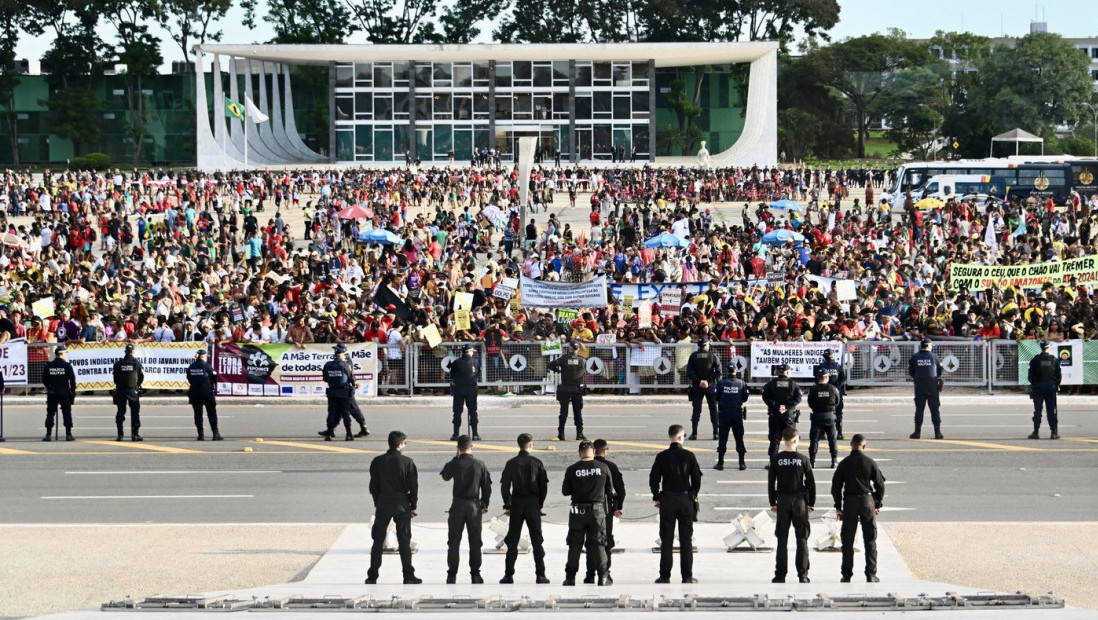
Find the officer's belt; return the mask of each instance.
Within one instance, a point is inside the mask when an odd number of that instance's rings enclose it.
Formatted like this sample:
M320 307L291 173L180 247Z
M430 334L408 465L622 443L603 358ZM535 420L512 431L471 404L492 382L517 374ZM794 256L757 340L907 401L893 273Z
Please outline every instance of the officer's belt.
M663 491L660 495L677 494L687 495L691 494L691 491Z

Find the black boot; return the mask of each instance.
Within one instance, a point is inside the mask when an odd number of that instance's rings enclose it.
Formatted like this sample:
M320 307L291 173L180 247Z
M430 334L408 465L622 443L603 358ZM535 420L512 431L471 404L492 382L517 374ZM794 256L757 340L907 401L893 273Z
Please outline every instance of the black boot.
M564 441L566 440L564 432L564 428L565 427L562 426L558 427L557 440L560 441Z
M217 427L213 427L212 430L212 440L215 441L222 441L223 439L219 432L219 430Z
M73 435L72 436L71 428L67 428L66 431L66 441L74 441L75 439Z
M842 428L842 420L836 422L836 428L837 440L842 441L845 439Z
M354 436L362 438L369 437L370 433L365 425L361 425L361 430Z
M941 432L940 430L940 426L935 424L934 429L934 438L938 440L943 439L944 439L944 437Z
M698 426L696 422L692 422L691 427L691 433L687 439L690 440L697 440L697 426Z
M197 441L203 441L205 440L204 429L202 426L197 426Z
M587 440L587 439L583 433L583 431L581 427L577 427L576 432L576 440L579 441L583 441Z
M458 438L460 433L460 425L453 427L453 433L449 440L452 441L457 441Z
M715 470L724 470L724 453L718 454L718 459L716 464L714 467Z
M47 427L47 431L43 438L42 439L43 442L48 442L52 441L52 428Z
M583 580L583 584L596 584L596 579L594 571L588 571L585 576Z
M131 441L138 442L143 441L143 437L139 435L138 429L134 428L136 429L132 429L131 437Z
M330 428L324 433L322 433L324 440L329 442L333 440L334 434L334 428Z
M1033 432L1028 436L1028 439L1031 439L1035 440L1040 438L1039 435L1039 425L1035 423Z
M471 431L472 429L472 439L475 441L480 441L481 439L478 432L477 427L477 426L473 425Z
M747 469L747 467L745 461L745 455L740 453L739 457L739 461L738 465L740 470L742 471Z
M124 432L122 423L116 424L117 428L117 434L116 441L120 442L124 440Z
M1050 439L1055 440L1061 439L1058 433L1058 427L1054 426L1052 427L1051 428L1051 432Z
M920 439L921 437L921 426L916 424L914 432L910 435L909 436L910 439Z

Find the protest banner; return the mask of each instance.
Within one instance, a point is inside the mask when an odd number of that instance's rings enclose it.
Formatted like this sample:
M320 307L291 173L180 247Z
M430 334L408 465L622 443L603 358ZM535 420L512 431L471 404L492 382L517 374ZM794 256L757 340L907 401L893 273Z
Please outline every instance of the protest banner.
M680 290L690 298L708 290L709 282L669 282L667 283L610 283L610 292L616 299L623 300L623 305L627 307L638 307L642 301L655 301L659 299L662 292L666 289Z
M607 285L605 277L598 277L584 283L568 282L551 282L536 280L523 276L521 280L520 291L523 305L527 307L552 308L582 308L603 307L607 305Z
M578 310L567 308L558 308L555 313L556 315L556 323L564 326L569 329L571 328L571 324L578 316Z
M1098 342L1074 339L1070 340L1051 342L1050 353L1060 361L1062 385L1089 385L1098 384ZM1028 376L1029 365L1033 357L1041 353L1040 343L1036 340L1023 340L1018 343L1018 385L1029 385Z
M554 338L554 339L542 341L540 345L541 353L542 356L547 357L556 355L560 356L563 352L562 342L558 339Z
M5 386L9 387L24 386L28 385L28 355L26 338L17 338L6 341L0 348L0 373L3 377Z
M638 327L645 329L652 327L652 303L649 301L644 301L637 307Z
M325 344L310 344L300 348L292 344L269 344L229 343L214 346L213 367L218 375L217 394L228 396L304 396L323 397L327 386L323 379L322 367L333 358L332 346ZM347 357L352 362L358 386L356 394L368 397L376 396L378 367L376 343L348 343Z
M186 378L186 369L194 360L196 351L207 347L204 342L176 342L170 343L142 342L135 344L134 357L141 363L144 376L142 387L149 389L186 389L189 384ZM67 359L73 365L78 391L114 389L113 365L124 353L125 342L113 342L73 343L67 345L68 352Z
M436 324L430 324L419 329L419 334L426 342L429 348L433 348L440 345L443 340Z
M762 342L756 341L751 343L751 378L773 377L773 367L782 363L790 365L792 378L813 378L813 367L821 362L824 350L832 350L840 360L842 353L842 343L833 341L823 342Z
M464 308L454 309L454 314L455 328L459 330L469 330L471 327L470 311Z
M680 289L674 288L666 288L660 292L659 302L661 315L670 316L676 316L680 314L682 299L682 293Z
M504 278L494 287L492 296L506 300L511 299L513 291L518 287L518 280L515 278Z
M963 264L953 264L950 268L950 289L954 291L966 290L972 292L983 291L988 289L1014 287L1023 289L1040 288L1049 282L1054 286L1064 285L1071 286L1071 280L1075 277L1077 286L1091 286L1098 285L1098 254L1074 259L1013 266Z

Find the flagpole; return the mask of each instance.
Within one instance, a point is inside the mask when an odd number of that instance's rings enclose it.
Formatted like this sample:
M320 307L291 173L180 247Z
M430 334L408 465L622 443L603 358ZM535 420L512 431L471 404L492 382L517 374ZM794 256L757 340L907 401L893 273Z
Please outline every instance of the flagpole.
M249 157L248 148L248 139L247 118L243 119L245 147L244 152L244 165L246 171L248 167L248 155Z

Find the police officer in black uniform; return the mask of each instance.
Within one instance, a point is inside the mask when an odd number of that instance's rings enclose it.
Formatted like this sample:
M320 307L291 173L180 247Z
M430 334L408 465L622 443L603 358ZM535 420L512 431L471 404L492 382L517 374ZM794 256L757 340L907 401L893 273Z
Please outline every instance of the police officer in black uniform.
M660 569L656 583L670 583L670 576L673 565L674 535L677 527L680 550L680 571L683 583L698 583L692 572L692 546L693 526L698 510L697 500L700 490L702 473L694 453L683 449L684 428L677 424L669 427L668 435L671 442L670 447L657 455L650 472L649 483L655 505L659 510L659 531L661 551Z
M563 586L575 586L575 576L579 569L579 560L585 546L589 565L595 565L598 576L598 586L609 586L613 583L608 573L605 547L606 539L606 507L607 497L612 497L615 491L610 470L605 464L594 460L594 450L590 441L579 441L578 450L580 460L567 468L564 475L562 486L563 495L572 497L569 515L569 529L567 537L568 551Z
M777 514L776 528L777 552L775 575L772 583L784 583L788 568L788 540L789 526L793 526L796 539L795 567L801 583L809 583L809 561L808 538L810 534L809 513L814 511L816 489L811 465L808 459L797 451L798 433L797 428L788 428L782 431L783 450L772 456L768 476L768 494L771 510Z
M866 443L863 435L855 434L851 441L851 454L840 463L833 476L831 491L838 517L842 523L841 535L842 547L841 582L850 582L853 570L854 540L858 525L862 526L866 560L865 574L868 582L877 582L876 526L875 519L882 507L885 490L885 478L875 462L865 454Z
M354 436L357 438L363 438L368 437L370 433L367 427L365 416L356 400L356 395L358 387L353 362L346 353L342 361L345 366L350 379L350 393L348 399L348 403L350 415L360 425L360 430Z
M127 404L131 415L131 440L135 442L144 440L139 434L140 422L140 393L144 377L141 363L133 356L134 344L125 344L125 352L123 357L116 361L113 367L113 378L115 385L113 399L117 409L116 413L117 441L123 441L124 437L123 429L125 420Z
M72 415L72 405L75 399L76 387L75 373L71 364L66 360L67 350L65 344L59 344L55 350L55 358L45 365L44 374L44 382L47 394L47 414L45 422L46 433L42 441L51 441L54 424L58 409L60 408L66 433L66 441L73 441L72 428L73 424Z
M921 341L920 351L914 354L909 361L909 375L914 379L915 421L914 432L910 435L910 439L920 439L925 406L929 405L932 422L935 430L934 439L944 439L940 429L941 421L939 408L940 404L939 395L942 385L943 370L939 359L931 350L932 343L928 338Z
M703 399L707 404L715 441L718 437L718 421L716 383L721 377L720 359L710 349L709 339L703 336L698 341L698 350L691 354L686 365L687 378L692 382L689 391L689 397L692 404L691 433L688 440L697 440L697 432Z
M576 346L569 341L563 344L564 354L560 357L547 364L547 370L561 373L561 380L557 388L556 396L560 406L560 411L558 419L558 431L557 440L565 441L564 430L568 415L568 406L571 402L576 430L576 439L584 442L582 412L585 387L584 380L586 369L584 360L575 353Z
M342 344L337 344L334 349L334 358L325 364L322 369L323 377L328 386L327 391L328 412L326 427L325 441L331 441L338 423L342 420L346 432L345 441L353 441L354 437L351 431L351 421L349 400L352 388L353 373L349 372L347 367L343 362L343 357L346 352L346 346Z
M809 458L812 466L815 467L819 441L821 436L826 436L831 457L831 468L835 468L837 461L836 422L836 410L841 400L838 390L829 383L831 375L826 368L817 367L815 372L817 382L808 391L807 401L811 410L811 416Z
M821 369L825 370L829 376L828 383L836 389L839 395L839 400L835 410L835 427L838 441L844 439L842 428L843 424L844 398L846 392L847 376L841 363L835 359L834 350L826 349L823 353L823 362L814 368L814 375Z
M472 584L484 584L480 572L482 557L481 552L482 542L481 535L482 529L481 516L487 512L491 495L491 480L489 471L485 464L472 456L473 440L467 435L461 435L457 441L457 452L454 458L445 465L440 474L444 481L453 480L452 501L448 515L448 551L447 556L448 568L446 584L455 584L459 561L459 551L463 530L467 532L469 543L469 563Z
M535 566L536 584L550 583L545 573L545 554L541 522L542 510L547 494L547 474L542 461L530 454L533 444L533 436L524 432L517 437L520 453L506 463L501 479L501 496L505 513L509 517L508 532L505 538L507 549L505 560L505 574L499 583L512 584L522 527L524 522L528 528Z
M1030 360L1028 372L1028 379L1031 386L1031 397L1034 403L1033 426L1033 433L1028 436L1029 439L1039 439L1039 430L1041 425L1043 404L1046 412L1051 433L1050 439L1059 439L1058 429L1057 394L1062 378L1061 367L1058 359L1049 353L1051 343L1044 339L1040 344L1042 352Z
M205 349L201 349L196 352L196 360L187 368L187 378L189 383L188 398L193 410L195 425L197 429L197 440L202 442L205 438L204 431L203 408L205 408L209 421L213 441L221 441L222 437L219 432L218 419L216 408L216 390L217 376L212 367L206 360L207 353Z
M397 429L388 434L388 452L374 458L370 466L369 490L375 506L375 517L371 532L372 539L371 562L365 583L369 585L376 584L382 559L384 544L390 522L395 523L396 535L403 573L403 584L422 584L422 579L416 577L412 562L411 539L411 519L417 515L418 489L418 474L414 461L402 453L406 445L406 435Z
M749 390L747 385L739 376L739 371L734 360L728 363L728 374L717 383L718 412L719 424L717 453L718 459L714 469L723 470L729 432L731 430L733 434L739 459L739 470L746 470L745 456L746 450L744 439L744 421L746 417L746 408L745 404L749 398Z
M615 540L613 535L614 525L613 517L621 517L626 493L623 477L619 468L614 462L607 459L609 447L607 442L603 439L596 439L593 443L595 461L603 463L610 469L612 482L616 494L607 497L605 551L607 562L607 575L612 567L612 552L615 546ZM596 567L590 562L587 567L587 574L583 583L595 583L595 577Z
M463 406L468 409L469 422L473 440L479 441L481 439L477 431L478 424L477 401L479 367L474 363L473 356L475 352L474 345L466 344L463 348L463 355L451 364L450 371L450 379L453 404L453 434L450 440L457 440L460 432Z
M778 452L778 447L783 431L787 428L796 428L798 415L796 407L803 397L800 388L790 377L791 368L786 364L779 364L776 369L778 376L774 378L765 385L762 391L762 398L768 408L768 437L769 441L768 456L771 457Z

